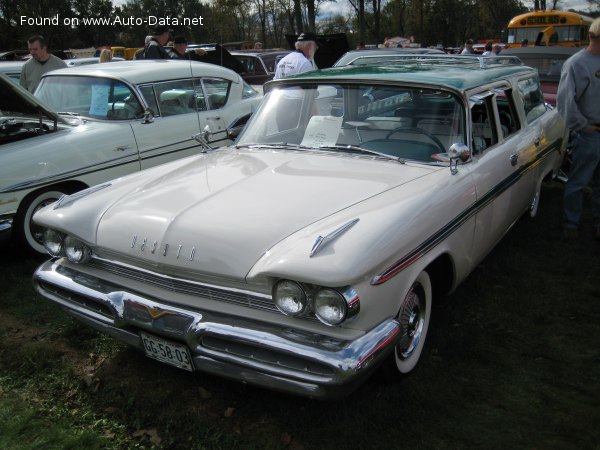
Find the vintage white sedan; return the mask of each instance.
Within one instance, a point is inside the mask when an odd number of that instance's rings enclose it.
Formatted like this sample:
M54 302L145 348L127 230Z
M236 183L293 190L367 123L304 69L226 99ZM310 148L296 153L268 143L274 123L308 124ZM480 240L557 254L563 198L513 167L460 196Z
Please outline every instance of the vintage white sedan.
M42 230L31 222L32 214L43 205L54 202L63 194L70 194L105 181L179 158L199 153L203 148L193 136L200 134L216 146L232 143L227 130L244 124L260 102L261 96L232 71L212 64L183 61L126 61L67 68L51 72L45 75L33 97L6 78L1 78L0 119L0 241L15 238L27 247L39 252L45 252L42 242Z
M536 71L507 59L435 56L380 66L336 68L267 83L264 101L234 145L106 183L63 199L37 213L34 220L46 229L45 246L54 258L39 267L33 278L36 290L83 322L140 349L150 358L187 370L198 370L277 390L319 398L348 394L379 366L392 379L412 371L423 353L434 297L454 289L523 214L536 214L542 180L552 176L561 162L568 134L556 111L545 106Z

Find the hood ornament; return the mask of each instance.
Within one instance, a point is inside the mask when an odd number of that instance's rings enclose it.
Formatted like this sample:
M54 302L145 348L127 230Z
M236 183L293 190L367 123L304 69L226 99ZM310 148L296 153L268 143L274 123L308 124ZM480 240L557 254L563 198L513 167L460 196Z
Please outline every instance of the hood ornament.
M360 220L357 218L350 221L333 231L329 233L325 236L318 236L315 242L312 247L310 254L310 258L314 256L324 248L333 242L347 231Z

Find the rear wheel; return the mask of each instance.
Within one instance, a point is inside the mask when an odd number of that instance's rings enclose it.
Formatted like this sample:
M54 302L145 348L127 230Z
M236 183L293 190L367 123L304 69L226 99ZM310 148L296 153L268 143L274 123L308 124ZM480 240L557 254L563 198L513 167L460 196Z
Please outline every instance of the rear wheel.
M431 315L432 293L430 278L427 272L423 271L419 275L402 301L397 317L401 325L401 336L392 353L384 363L382 369L385 379L389 381L397 380L414 369L418 362L424 346L428 330Z
M43 244L43 238L44 228L34 223L32 219L35 212L59 199L65 192L57 190L47 190L38 192L28 198L21 205L16 222L16 231L21 241L30 251L43 254L47 253Z

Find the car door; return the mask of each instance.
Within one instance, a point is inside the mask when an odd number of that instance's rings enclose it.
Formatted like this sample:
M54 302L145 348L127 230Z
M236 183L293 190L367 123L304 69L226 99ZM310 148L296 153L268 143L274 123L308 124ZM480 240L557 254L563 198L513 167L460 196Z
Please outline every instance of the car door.
M202 148L194 136L201 132L211 146L217 147L232 142L227 138L226 119L222 110L228 99L230 81L215 79L193 79L189 78L162 82L140 86L140 91L155 114L150 121L142 119L132 124L140 153L142 169L147 168L173 160L198 153Z
M474 245L477 259L485 255L526 209L533 191L533 179L531 175L531 163L536 151L536 132L523 125L512 90L506 85L472 95L469 99L471 110L471 143L473 150L473 173L477 194L477 210ZM513 122L509 127L501 122L501 117L508 124L507 114Z
M180 158L199 153L199 143L192 137L201 131L199 120L196 109L196 97L192 78L185 78L139 86L140 91L153 113L152 117L139 119L132 122L132 126L138 146L142 169L151 167Z

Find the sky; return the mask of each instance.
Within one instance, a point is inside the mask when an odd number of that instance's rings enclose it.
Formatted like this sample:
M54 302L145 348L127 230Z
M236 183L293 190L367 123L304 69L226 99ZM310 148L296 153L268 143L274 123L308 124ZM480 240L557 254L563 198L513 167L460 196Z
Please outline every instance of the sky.
M339 14L341 13L345 14L350 14L352 10L348 2L344 0L338 0L335 2L325 2L319 5L319 17L326 17ZM591 5L584 0L561 0L558 6L560 10L567 10L572 9L584 12L589 11ZM523 4L533 9L534 2L531 0L523 0ZM553 0L546 0L547 7L551 6Z

